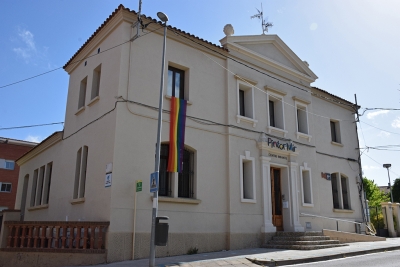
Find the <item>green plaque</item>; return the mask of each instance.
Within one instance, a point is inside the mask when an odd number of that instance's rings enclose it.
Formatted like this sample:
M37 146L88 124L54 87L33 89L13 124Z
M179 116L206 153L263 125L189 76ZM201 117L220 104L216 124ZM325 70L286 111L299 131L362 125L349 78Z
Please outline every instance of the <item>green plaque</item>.
M142 180L138 180L137 182L136 180L136 192L141 192L142 190Z

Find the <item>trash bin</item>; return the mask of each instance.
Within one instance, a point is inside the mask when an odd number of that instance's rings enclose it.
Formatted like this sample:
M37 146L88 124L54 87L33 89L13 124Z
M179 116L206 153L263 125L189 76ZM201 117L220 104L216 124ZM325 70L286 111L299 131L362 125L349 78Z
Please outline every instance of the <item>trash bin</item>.
M168 241L168 234L169 226L168 222L162 222L161 224L160 220L167 220L170 218L166 216L161 216L163 217L156 217L156 221L155 238L155 245L158 246L166 246Z

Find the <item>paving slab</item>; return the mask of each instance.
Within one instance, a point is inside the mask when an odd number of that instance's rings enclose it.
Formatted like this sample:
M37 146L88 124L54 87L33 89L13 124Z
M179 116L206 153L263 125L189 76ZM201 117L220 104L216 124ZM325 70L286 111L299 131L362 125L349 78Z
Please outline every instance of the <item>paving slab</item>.
M268 249L264 248L247 249L215 252L190 255L184 255L160 258L156 258L156 266L161 267L171 267L175 266L184 267L197 267L201 266L208 267L224 267L228 266L243 267L259 267L260 265L269 266L279 266L320 261L380 252L395 250L400 250L400 238L387 238L387 241L349 243L349 246L306 251L302 250ZM134 260L105 264L86 266L89 267L145 267L149 266L149 259Z

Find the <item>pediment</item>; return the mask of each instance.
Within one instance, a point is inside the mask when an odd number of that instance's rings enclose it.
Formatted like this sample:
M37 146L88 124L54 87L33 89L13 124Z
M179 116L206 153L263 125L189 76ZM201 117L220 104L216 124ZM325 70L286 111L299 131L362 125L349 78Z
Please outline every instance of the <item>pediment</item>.
M314 81L318 78L308 66L308 64L302 61L277 35L259 35L255 36L228 36L220 40L221 44L228 49L235 48L234 50L246 55L268 63L285 68L289 71L294 72L306 77L311 81Z

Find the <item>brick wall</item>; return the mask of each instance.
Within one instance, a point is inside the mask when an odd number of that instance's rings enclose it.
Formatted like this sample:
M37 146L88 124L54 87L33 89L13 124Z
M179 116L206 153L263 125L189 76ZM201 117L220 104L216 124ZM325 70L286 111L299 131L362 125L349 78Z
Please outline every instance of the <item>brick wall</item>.
M12 185L11 189L11 193L5 192L0 192L0 206L4 207L8 207L8 209L14 209L17 188L18 182L19 171L19 167L15 162L15 166L14 170L0 169L0 182L11 183ZM33 148L31 146L17 145L16 144L0 143L0 159L14 160L14 161Z

